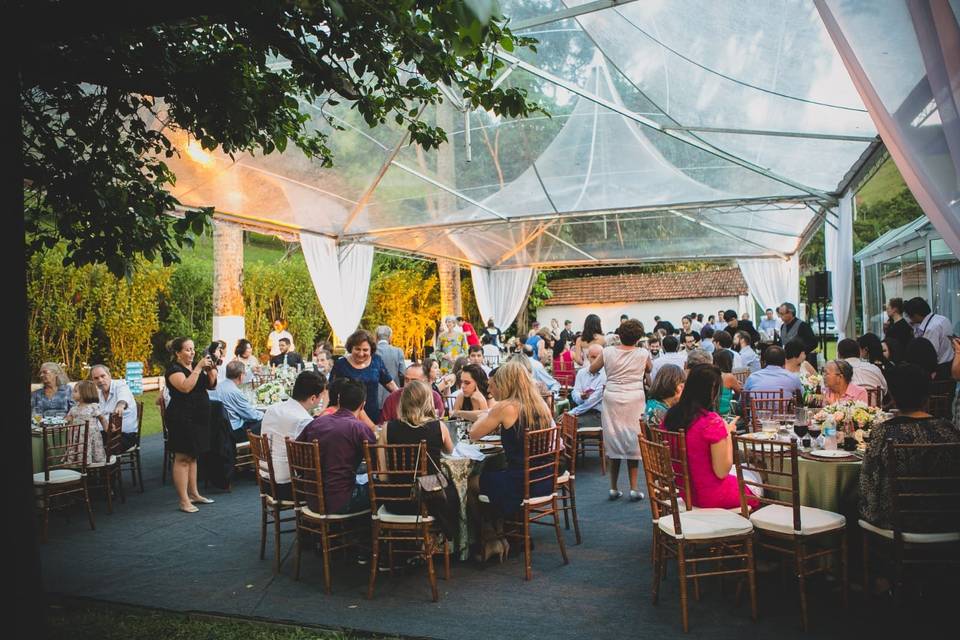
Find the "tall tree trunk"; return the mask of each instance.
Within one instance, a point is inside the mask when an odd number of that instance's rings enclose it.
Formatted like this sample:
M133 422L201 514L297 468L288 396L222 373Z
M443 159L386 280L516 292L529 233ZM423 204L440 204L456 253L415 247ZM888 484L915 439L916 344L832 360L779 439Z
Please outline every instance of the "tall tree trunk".
M440 285L441 315L462 315L462 307L459 263L447 260L437 260ZM437 151L437 179L446 186L452 189L456 189L455 162L455 149L451 140L439 147ZM437 106L437 125L447 132L453 131L455 111L453 107L445 103ZM436 197L437 214L444 216L457 208L456 198L450 192L442 191Z
M221 220L215 220L213 234L214 270L213 299L213 339L224 340L227 344L227 353L231 351L238 340L244 337L244 301L242 291L243 269L243 229L235 224Z
M442 318L448 315L462 316L462 307L460 273L459 263L447 260L438 259L437 263L440 286L440 309Z

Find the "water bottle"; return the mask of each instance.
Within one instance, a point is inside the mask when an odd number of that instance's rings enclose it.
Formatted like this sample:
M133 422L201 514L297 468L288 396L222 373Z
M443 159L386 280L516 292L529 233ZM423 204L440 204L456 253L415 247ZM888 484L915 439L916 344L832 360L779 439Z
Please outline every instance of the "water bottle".
M837 450L837 429L836 424L831 421L828 421L823 428L822 434L824 442L823 447L824 450Z

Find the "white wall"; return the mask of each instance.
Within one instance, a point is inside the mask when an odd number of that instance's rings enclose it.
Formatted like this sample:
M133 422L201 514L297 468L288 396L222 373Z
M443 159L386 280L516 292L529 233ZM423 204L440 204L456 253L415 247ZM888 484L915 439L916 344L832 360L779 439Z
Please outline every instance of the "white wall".
M540 308L536 314L541 326L549 326L551 318L556 318L562 326L565 320L571 320L573 331L581 331L585 317L593 312L600 317L602 326L605 331L610 331L618 327L620 315L624 313L641 321L648 332L654 327L653 316L658 315L663 319L672 322L679 330L681 317L693 312L704 314L704 322L710 314L715 315L719 309L738 309L740 301L736 295L727 297L667 300L630 303L572 305L551 305Z

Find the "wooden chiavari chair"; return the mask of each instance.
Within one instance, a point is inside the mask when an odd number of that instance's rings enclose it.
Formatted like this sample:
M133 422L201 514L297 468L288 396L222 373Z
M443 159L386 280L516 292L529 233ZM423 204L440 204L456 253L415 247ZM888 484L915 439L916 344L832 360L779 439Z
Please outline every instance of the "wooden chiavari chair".
M250 451L253 458L261 505L261 533L260 556L261 561L265 557L266 535L268 525L273 525L274 533L274 562L273 569L275 574L279 572L281 560L281 549L280 538L282 533L296 533L296 529L281 530L281 524L296 521L296 514L286 518L282 518L282 511L294 511L295 503L291 500L284 500L277 497L278 493L270 445L269 436L254 434L248 430L247 434L250 445Z
M884 393L882 387L875 387L865 386L861 387L866 391L867 397L867 404L872 407L882 408L883 404L883 399Z
M795 414L795 400L794 396L784 397L782 390L777 391L755 391L749 392L748 401L748 412L747 423L751 431L756 432L761 430L759 412L769 412L774 416Z
M137 399L136 403L137 417L137 443L118 454L119 464L121 468L129 468L131 473L131 481L133 485L138 487L140 494L144 492L140 451L140 446L142 430L144 405L143 401Z
M582 542L576 506L575 480L576 468L577 417L565 412L561 418L561 435L564 445L561 456L566 465L564 473L558 476L556 484L559 504L559 509L563 511L565 529L570 530L570 518L572 514L576 542L579 546Z
M125 496L122 480L122 469L119 456L122 448L122 415L110 414L107 431L103 433L106 461L98 463L88 463L87 468L90 475L95 476L104 487L108 508L108 513L112 513L112 502L115 482L122 502L125 503ZM99 433L91 434L91 437L101 437Z
M87 512L91 530L96 530L87 487L87 462L86 457L88 426L86 422L59 426L45 427L43 431L43 453L44 471L33 474L33 484L35 489L40 489L41 533L41 542L47 542L49 514L54 502L66 497L81 498L84 502Z
M169 433L165 415L165 405L161 397L160 401L158 405L161 420L163 444L162 469L162 485L165 485L166 478L169 471L172 475L172 467L174 460L175 454L169 445Z

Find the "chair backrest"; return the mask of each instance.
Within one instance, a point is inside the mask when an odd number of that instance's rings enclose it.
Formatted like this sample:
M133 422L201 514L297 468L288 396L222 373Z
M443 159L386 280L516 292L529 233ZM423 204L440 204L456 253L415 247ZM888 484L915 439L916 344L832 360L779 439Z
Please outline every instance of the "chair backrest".
M889 438L886 442L886 463L892 510L892 521L895 541L901 544L903 532L917 533L934 532L960 532L960 468L955 465L960 459L960 443L897 444ZM944 465L935 463L941 458L947 460L953 460L952 471L949 475L943 475Z
M108 460L111 455L118 455L123 452L122 441L122 416L111 413L109 416L107 429L104 435L104 448Z
M647 439L668 446L670 454L671 465L674 472L674 482L679 495L686 501L688 507L692 507L694 503L687 454L685 430L671 431L657 427L649 429Z
M645 416L641 415L639 419L639 427L640 429L639 434L648 439L652 439L651 432L651 425L647 421Z
M573 386L576 374L573 361L566 361L562 359L553 359L553 378L563 386L568 387Z
M546 404L550 412L550 415L553 416L554 414L554 410L555 406L554 397L551 392L550 393L542 394L540 395Z
M299 442L286 437L285 442L290 471L292 493L294 500L297 504L305 503L309 504L311 509L322 515L326 515L326 509L323 488L322 468L319 443L315 440L308 442Z
M751 372L749 368L738 368L731 371L732 375L742 384L744 384L749 376Z
M161 396L158 406L160 415L162 431L162 437L165 444L168 440L169 435L168 428L165 417L165 404Z
M928 412L935 417L952 420L952 397L946 394L930 394L928 397Z
M863 386L867 396L867 404L872 407L882 407L883 393L883 389L880 387Z
M524 435L524 499L528 500L537 494L539 489L544 485L552 487L558 471L560 450L560 436L558 427L553 426L544 429L534 430L525 430Z
M568 412L564 412L561 417L561 435L564 445L561 454L566 464L567 470L571 475L575 475L577 453L577 416L572 415Z
M389 512L391 503L407 503L412 499L416 478L427 474L427 445L425 440L421 440L419 444L374 444L364 441L364 458L366 462L368 474L368 485L371 508L375 514L380 506L385 506ZM426 504L421 504L421 515L427 515Z
M87 422L78 423L47 427L43 428L43 455L45 480L49 481L50 470L67 469L80 470L82 474L86 471L87 461L86 457L88 428Z
M496 355L484 355L484 364L489 367L498 367L500 364L500 354Z
M794 531L801 532L798 452L795 440L784 442L769 440L758 440L747 437L742 437L732 433L734 461L741 498L741 510L745 518L749 512L747 504L749 494L763 505L775 504L792 508ZM780 483L771 482L772 478L786 478ZM763 491L748 492L749 487L757 487ZM749 475L744 475L745 471L753 472ZM780 498L786 493L786 499Z
M795 401L794 397L783 397L782 390L777 392L765 392L755 391L751 393L749 407L750 407L748 423L752 431L756 432L761 430L761 426L759 416L759 412L770 412L775 416L786 415L793 416L795 413ZM776 393L780 395L768 397L759 397L756 395L765 393Z
M256 480L261 495L268 495L276 499L277 493L277 484L275 478L269 435L257 435L248 430L247 434L250 445L250 454L253 458Z
M678 535L682 534L678 503L678 493L675 481L675 475L671 460L669 445L640 435L639 440L644 471L650 502L651 515L654 523L663 517L672 517L674 526L674 530Z
M138 444L142 433L143 420L144 410L144 402L141 400L136 400L137 418L137 430Z

